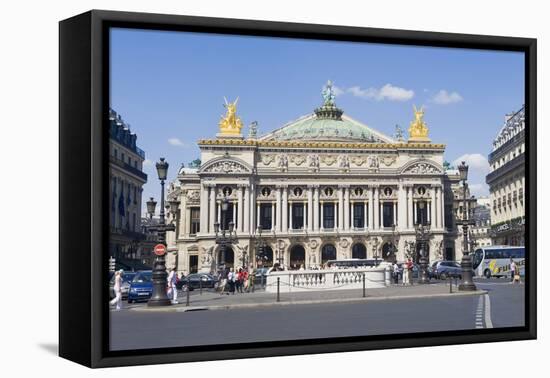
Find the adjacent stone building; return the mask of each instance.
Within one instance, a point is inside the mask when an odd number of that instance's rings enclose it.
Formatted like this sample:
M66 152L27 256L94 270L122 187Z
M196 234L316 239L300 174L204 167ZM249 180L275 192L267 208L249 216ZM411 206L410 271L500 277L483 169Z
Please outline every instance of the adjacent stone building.
M109 149L110 186L109 199L110 228L109 249L109 255L115 258L119 266L124 267L123 260L139 260L141 242L144 238L141 227L142 186L147 182L147 176L142 170L145 152L136 146L137 135L130 131L130 127L124 121L114 110L110 110Z
M177 266L178 271L213 271L221 258L219 248L215 241L215 223L235 225L236 243L228 249L225 258L226 265L240 266L257 263L256 243L259 229L267 246L264 266L279 262L291 269L314 267L333 259L360 258L377 258L389 261L404 260L408 255L417 258L414 223L430 224L431 234L429 245L430 261L438 258L459 259L462 254L453 214L454 195L452 188L458 181L458 173L448 175L443 167L444 144L430 142L423 109L416 109L409 130L409 138L405 140L400 130L390 137L348 116L336 106L330 82L323 90L323 104L313 112L262 136L257 135L256 123L252 124L247 138L242 135L242 123L236 113L236 103L226 103L227 113L222 119L216 138L198 141L201 164L199 169L182 168L169 189L168 201L179 201L179 211L168 218L175 222L178 230L167 234L169 250L168 266ZM229 208L222 221L221 200L229 199Z
M493 143L493 150L489 155L490 172L486 177L486 181L490 188L491 207L491 237L494 245L524 245L525 236L525 204L524 200L525 190L525 106L520 109L514 113L506 115L504 124Z

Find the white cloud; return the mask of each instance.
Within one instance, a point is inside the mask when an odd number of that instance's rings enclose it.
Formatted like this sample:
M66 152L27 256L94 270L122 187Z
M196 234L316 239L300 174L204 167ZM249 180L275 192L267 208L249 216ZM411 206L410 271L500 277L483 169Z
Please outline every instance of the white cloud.
M468 184L471 194L479 198L485 196L489 195L489 190L488 185L480 183L476 183L472 184Z
M153 162L151 160L147 159L146 158L143 162L143 167L145 167L152 166L153 164Z
M450 92L450 93L445 90L441 90L432 98L432 102L442 105L446 105L463 101L463 97L457 92Z
M345 90L341 88L334 85L333 84L332 90L333 88L334 94L335 96L339 96L345 93Z
M484 155L477 153L472 154L466 154L461 156L453 161L453 165L457 168L461 163L464 160L469 167L469 172L472 171L479 174L486 175L489 171L490 167L487 159Z
M184 147L186 146L186 144L178 138L169 138L168 141L169 144L173 146Z
M414 97L414 91L395 86L389 83L382 86L384 87L378 88L370 87L366 89L363 89L358 86L350 87L346 91L357 97L369 99L374 99L378 101L386 100L393 101L408 101Z

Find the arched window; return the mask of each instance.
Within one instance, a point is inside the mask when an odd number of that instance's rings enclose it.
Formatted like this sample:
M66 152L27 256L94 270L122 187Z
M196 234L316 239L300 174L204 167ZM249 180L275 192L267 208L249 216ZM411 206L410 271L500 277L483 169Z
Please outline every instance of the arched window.
M367 253L365 245L361 243L357 243L353 245L352 250L352 258L357 259L366 259L367 257Z
M337 252L335 246L331 244L327 244L323 246L321 256L321 260L322 264L323 264L330 260L336 260L337 258Z

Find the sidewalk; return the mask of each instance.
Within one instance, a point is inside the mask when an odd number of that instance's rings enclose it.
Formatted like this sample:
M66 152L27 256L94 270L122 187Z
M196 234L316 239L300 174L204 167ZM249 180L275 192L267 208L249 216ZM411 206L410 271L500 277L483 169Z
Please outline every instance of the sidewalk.
M178 300L180 304L164 307L139 307L131 308L132 311L160 311L179 312L203 310L214 310L278 306L305 304L357 302L383 300L390 300L461 296L482 295L488 292L481 290L473 292L459 292L457 287L453 285L453 292L449 293L449 284L443 283L433 283L424 285L403 286L399 285L366 290L366 297L363 297L363 289L333 290L290 293L280 293L280 301L277 302L277 293L267 293L263 290L252 293L237 293L228 295L204 291L201 296L197 290L190 293L190 305L186 306L186 293L180 293Z

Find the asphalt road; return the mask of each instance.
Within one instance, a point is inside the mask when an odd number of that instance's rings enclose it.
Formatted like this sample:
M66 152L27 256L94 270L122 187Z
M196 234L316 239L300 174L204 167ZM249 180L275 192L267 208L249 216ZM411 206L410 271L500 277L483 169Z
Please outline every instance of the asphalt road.
M511 285L502 279L475 281L479 288L489 291L489 295L461 297L384 300L370 302L296 305L211 311L171 312L151 312L123 310L111 313L111 349L116 350L201 345L263 341L403 333L519 326L524 323L524 285Z

